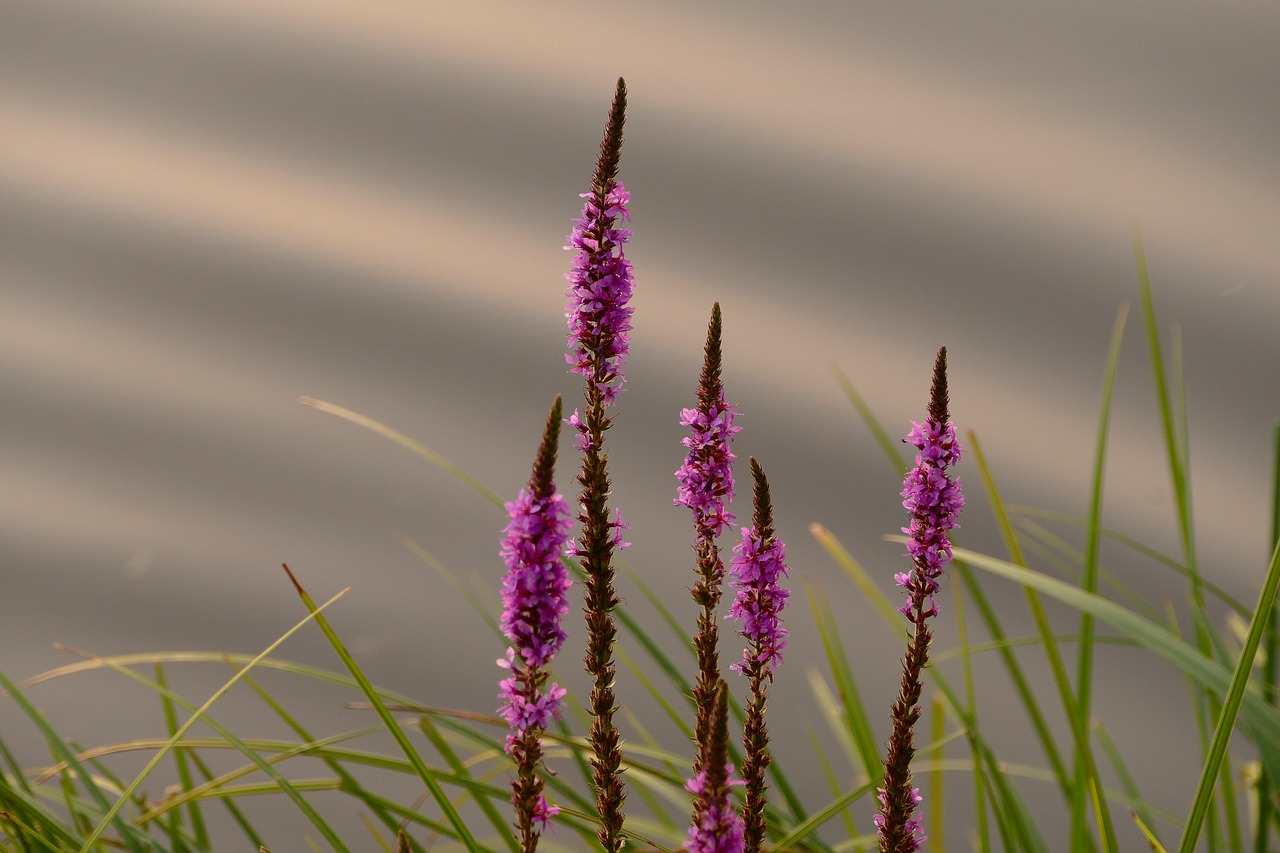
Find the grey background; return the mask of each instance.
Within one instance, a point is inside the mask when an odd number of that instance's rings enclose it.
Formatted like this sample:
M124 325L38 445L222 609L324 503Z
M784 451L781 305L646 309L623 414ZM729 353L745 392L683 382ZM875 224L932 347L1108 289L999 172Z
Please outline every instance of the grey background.
M1277 412L1280 289L1277 14L1270 4L732 4L277 2L4 2L0 7L0 641L5 672L19 679L70 661L54 641L102 654L185 648L259 652L303 614L278 564L287 560L318 599L351 585L331 616L375 681L429 703L491 711L502 644L400 537L409 537L495 600L502 514L452 478L375 435L298 404L300 394L344 404L419 439L509 497L523 484L550 398L581 394L563 362L564 239L586 186L616 76L626 76L632 96L621 174L634 196L635 330L628 386L609 440L616 500L632 527L625 561L692 625L688 513L670 506L682 452L678 410L692 401L710 303L724 307L727 393L743 414L736 452L766 465L793 571L792 650L779 677L775 742L813 809L826 803L805 727L825 731L808 696L807 670L822 665L802 582L831 600L874 716L894 692L900 647L807 533L812 521L829 526L890 589L901 548L881 540L902 524L897 481L829 372L839 364L893 431L922 416L934 349L951 348L953 419L978 433L1010 501L1083 513L1105 345L1118 307L1136 297L1133 226L1146 242L1166 344L1177 321L1185 356L1200 559L1211 578L1251 602L1266 556L1268 429ZM1104 654L1097 711L1155 803L1184 814L1197 770L1183 685L1161 661L1121 648ZM1137 313L1130 316L1108 476L1107 523L1176 554L1171 496ZM64 733L90 745L159 733L156 702L120 677L97 673L32 689ZM322 732L367 724L342 694L264 675ZM1184 601L1185 587L1124 551L1110 550L1106 566L1159 603ZM999 550L975 468L968 464L964 545ZM234 695L214 710L243 733L278 731L253 697ZM278 850L303 849L298 820L281 804L260 807ZM45 760L37 736L7 703L0 724L33 767ZM620 696L675 749L687 749L622 673ZM965 850L967 774L951 775L953 848ZM338 667L315 630L285 645L283 656ZM1015 714L1001 751L1014 763L1042 764ZM1050 784L1022 785L1052 831L1064 811ZM991 583L1015 633L1030 630L1019 590ZM982 713L999 721L1009 688L988 671ZM227 674L209 667L174 674L202 697ZM623 581L625 604L656 627L641 595ZM575 624L562 677L577 686ZM572 494L573 456L566 441L559 482ZM953 642L944 608L939 650Z

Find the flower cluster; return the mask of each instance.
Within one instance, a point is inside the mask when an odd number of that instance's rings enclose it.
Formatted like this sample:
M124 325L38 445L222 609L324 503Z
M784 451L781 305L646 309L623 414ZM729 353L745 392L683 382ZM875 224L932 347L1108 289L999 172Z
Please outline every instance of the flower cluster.
M694 810L686 849L688 853L744 853L746 844L743 818L736 807L730 789L745 782L733 779L734 767L728 760L728 693L727 684L721 679L716 684L710 699L711 728L706 739L699 745L700 753L698 764L701 768L684 786L694 798Z
M895 582L907 591L907 603L899 609L913 626L903 661L903 673L899 692L890 709L893 725L884 762L885 774L878 798L880 805L875 821L880 839L880 853L914 853L924 840L917 809L923 798L912 784L911 763L915 753L913 728L919 719L923 669L927 666L932 634L927 621L939 612L935 597L945 564L953 557L949 531L957 527L957 516L965 502L958 482L947 477L947 469L960 461L961 450L948 414L947 367L946 347L941 347L936 356L927 417L923 423L912 422L912 428L904 440L919 450L913 467L906 475L902 494L904 507L911 513L911 524L902 530L908 535L908 552L913 560L912 572L895 574Z
M632 263L624 257L622 246L631 239L632 230L616 227L618 219L629 220L630 195L620 180L608 187L601 205L597 193L581 193L587 201L568 238L566 249L578 251L565 278L569 281L566 315L569 331L568 339L575 352L565 355L574 372L583 375L601 396L604 405L612 405L625 379L622 369L628 352L633 308L628 305L633 289Z
M922 819L924 814L916 809L913 816L906 819L903 829L903 842L898 848L899 853L913 853L918 850L927 838L923 831ZM882 810L875 815L873 822L879 832L883 835L886 831L886 819ZM922 802L923 798L918 788L912 787L910 794L910 799L914 810ZM885 787L877 788L878 794L877 798L881 805L882 809L887 806Z
M714 792L708 791L707 775L704 770L685 784L686 790L705 802L697 817L697 823L690 827L688 843L686 849L688 853L744 853L743 821L729 793L730 787L745 784L740 780L732 779L733 764L725 766L725 780L721 791Z
M516 501L505 504L510 519L500 551L508 570L503 582L501 628L525 667L541 667L549 663L562 646L567 636L561 623L569 608L566 593L571 584L561 558L572 521L566 501L561 494L541 497L522 489Z
M567 638L561 623L569 608L566 593L571 583L561 559L573 521L563 496L556 493L553 474L562 414L561 398L557 397L552 405L527 489L522 490L515 501L505 504L509 516L500 551L507 568L502 587L503 610L499 626L511 644L498 664L511 672L500 682L501 714L509 726L505 749L516 765L517 777L512 781L513 800L524 853L534 853L539 835L560 809L546 801L538 769L542 761L541 735L557 712L566 690L555 683L548 685L548 666Z
M720 398L707 409L683 409L679 420L682 425L690 428L690 435L681 441L688 450L684 463L676 474L680 484L674 504L688 507L694 512L695 524L701 536L718 537L736 517L726 509L734 494L732 463L736 456L729 450L732 439L742 428L733 424L735 412L720 393Z
M765 673L772 672L781 661L788 631L782 627L779 615L786 605L790 592L779 584L780 578L788 575L789 569L785 563L785 543L771 535L763 536L757 527L742 528L742 541L735 547L729 573L730 583L738 592L729 612L729 617L741 620L743 624L740 633L749 643L742 660L729 668L744 673L758 662Z
M965 502L960 483L947 477L946 470L960 461L962 449L956 439L954 425L928 419L925 423L912 422L913 426L904 441L918 449L914 467L907 473L902 491L903 505L912 515L910 526L901 529L908 535L908 553L914 560L915 572L895 574L895 583L908 590L908 602L898 609L911 621L931 617L939 612L934 597L939 588L938 579L953 555L948 531L957 527L957 517Z

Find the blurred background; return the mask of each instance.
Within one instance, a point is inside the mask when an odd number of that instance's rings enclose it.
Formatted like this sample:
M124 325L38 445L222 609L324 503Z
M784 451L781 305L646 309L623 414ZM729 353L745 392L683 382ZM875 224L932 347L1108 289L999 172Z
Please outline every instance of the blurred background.
M375 682L434 705L492 711L503 643L406 541L406 537L496 601L503 513L453 478L372 432L298 404L302 394L348 406L422 441L510 499L526 480L548 404L560 393L572 409L582 391L564 363L564 239L586 188L617 76L631 91L621 175L634 197L635 329L627 383L609 439L615 499L631 526L625 562L693 628L689 513L671 506L682 452L678 410L692 403L711 303L724 308L726 393L742 414L735 452L765 465L792 568L791 652L778 678L774 743L812 809L827 803L808 739L835 744L808 697L807 671L823 664L803 585L830 600L882 731L902 648L807 532L814 521L829 527L891 590L902 547L882 540L903 525L899 481L831 373L839 365L893 433L923 415L935 348L950 347L953 420L979 434L1007 500L1084 514L1106 344L1119 307L1136 299L1135 226L1146 247L1167 353L1177 324L1185 363L1198 542L1205 573L1251 605L1268 555L1269 437L1280 390L1280 160L1280 14L1272 4L859 4L507 3L8 0L0 13L0 667L17 680L72 661L54 642L105 655L184 648L257 653L305 614L279 564L287 561L318 601L351 586L330 616ZM1154 802L1184 815L1198 769L1184 686L1159 659L1123 648L1105 655L1096 709ZM1108 472L1106 523L1177 555L1173 505L1139 314L1128 325ZM89 745L159 733L163 724L154 698L120 676L97 673L32 689L63 733ZM272 684L324 732L369 724L341 695L282 678ZM1158 604L1185 601L1185 585L1123 550L1106 551L1107 567ZM963 545L1001 552L975 467L967 465ZM250 694L214 707L214 715L243 734L270 729L270 716ZM623 671L619 697L675 749L688 749ZM29 766L48 760L35 731L5 702L0 723ZM283 646L280 655L337 669L341 665L313 628ZM1043 764L1014 712L997 748L1012 762ZM297 820L280 800L266 810L278 850L302 849ZM1014 634L1030 632L1021 590L990 581ZM1022 790L1051 826L1064 809L1052 785L1028 781ZM208 667L175 674L199 702L228 672ZM980 712L998 720L1010 691L992 666ZM963 839L968 777L957 772L948 820ZM573 621L561 677L574 686L581 632ZM625 606L660 630L641 593L624 578ZM573 495L575 457L565 440L559 481ZM938 649L955 641L944 606Z

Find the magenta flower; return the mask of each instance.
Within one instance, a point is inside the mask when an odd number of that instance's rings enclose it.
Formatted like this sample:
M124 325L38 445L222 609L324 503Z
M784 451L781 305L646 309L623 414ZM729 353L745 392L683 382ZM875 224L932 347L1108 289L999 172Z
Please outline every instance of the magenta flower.
M588 703L593 721L587 736L592 748L593 781L600 820L597 836L605 853L619 853L624 842L622 805L626 796L621 774L621 737L612 719L618 704L614 696L615 666L612 653L617 631L613 610L620 603L614 585L613 554L625 545L621 534L626 527L616 510L609 512L610 485L603 437L612 424L607 410L616 398L624 378L622 368L626 358L631 327L632 267L621 250L632 234L617 223L628 218L629 195L617 177L625 120L626 86L619 77L582 217L576 220L566 248L577 251L568 277L568 337L574 353L567 357L573 371L584 375L585 406L581 416L576 410L567 421L577 433L577 447L582 453L579 501L582 533L568 555L579 558L584 576L584 610L587 632L584 666L593 683Z
M773 534L771 519L764 525L742 528L742 540L735 548L729 571L730 585L738 591L728 616L743 622L740 634L749 642L741 661L729 667L748 676L758 667L761 675L770 675L781 662L788 632L782 625L779 615L789 598L789 591L780 585L779 580L790 573L785 561L785 544ZM753 473L759 468L752 460Z
M912 429L904 440L918 449L914 467L907 473L902 493L903 505L912 515L910 526L901 529L908 535L908 554L913 558L914 572L894 575L896 584L908 590L908 602L898 609L911 621L936 615L939 611L934 597L939 588L938 579L953 555L948 532L956 527L958 515L965 503L959 482L948 477L946 470L960 461L962 449L956 438L953 424L930 420L923 423L912 422Z
M685 786L694 798L694 811L686 850L690 853L743 853L745 848L744 823L731 794L731 787L745 783L733 779L733 765L727 761L728 746L727 729L727 685L721 680L717 684L712 697L711 719L712 725L708 738L700 746L699 764L701 768Z
M690 435L681 441L688 450L684 463L675 474L680 483L674 505L689 507L693 512L696 531L699 541L709 541L719 536L736 517L726 510L734 495L732 464L735 457L730 448L733 438L742 428L733 424L735 413L732 406L726 402L720 377L721 361L720 343L721 315L718 302L714 307L709 328L703 369L699 384L697 408L681 410L680 424L690 428Z
M628 352L633 308L628 305L633 289L632 263L624 257L622 246L630 240L633 231L616 226L620 220L629 220L630 195L621 181L615 181L607 188L602 205L596 192L580 194L587 201L568 238L566 249L576 251L571 270L566 276L569 282L566 315L569 330L568 339L575 352L565 355L572 372L582 374L601 396L604 405L612 405L625 379L623 368Z
M694 739L697 758L693 767L696 780L705 777L702 755L712 733L715 698L722 682L719 665L717 609L725 570L716 539L734 517L726 508L733 495L732 463L735 457L729 448L733 437L741 428L733 425L734 411L726 401L721 376L722 355L721 350L722 316L718 302L713 307L704 350L704 361L697 389L697 408L682 410L680 423L690 428L690 435L681 441L689 451L676 476L680 484L673 504L687 506L692 510L695 532L694 550L698 577L691 591L692 598L700 607L693 644L698 664L698 674L692 693L695 712Z
M730 569L730 584L738 591L728 615L743 622L740 634L748 641L742 660L729 667L748 678L750 693L743 728L744 755L742 773L746 786L744 810L745 853L758 853L762 846L765 833L764 811L766 803L765 771L772 761L767 725L764 717L768 688L780 663L788 632L782 627L779 616L789 596L789 591L780 586L779 580L790 572L785 562L785 545L775 535L768 481L759 463L751 457L750 466L754 482L754 505L753 526L742 529L742 541L735 547Z
M900 690L891 707L892 729L884 762L884 785L878 789L880 806L876 819L881 853L914 853L924 840L917 809L923 798L912 784L911 762L914 756L914 725L919 720L923 669L927 664L932 635L927 621L939 612L935 597L939 587L938 580L953 555L949 531L957 527L957 516L965 502L958 482L948 476L947 469L960 461L961 450L948 414L946 347L942 347L936 357L927 420L915 423L904 441L918 448L914 466L906 475L902 492L903 505L911 514L911 524L902 530L908 535L908 553L914 562L911 572L895 574L895 583L907 590L907 602L899 609L914 627L904 658Z
M927 838L923 831L923 813L917 809L912 817L907 818L903 828L903 840L897 849L903 853L913 853L918 850ZM883 835L886 829L886 819L882 811L875 815L873 822L879 832ZM915 808L924 800L918 788L912 787L910 795L910 801ZM877 788L878 794L877 799L881 804L882 810L886 805L886 796L884 788Z
M567 638L561 622L569 609L566 594L571 582L561 561L572 520L563 496L556 493L553 475L561 421L561 400L558 396L552 405L527 489L522 490L516 500L505 505L509 515L500 552L507 567L502 588L503 611L499 625L511 644L498 664L512 673L500 681L501 714L510 726L505 746L516 765L517 777L512 781L513 801L524 853L534 853L541 830L559 810L545 801L543 780L536 772L542 760L541 734L557 714L566 690L554 683L547 685L549 664Z
M566 593L571 584L561 558L572 521L566 501L561 494L540 495L531 490L522 490L516 501L505 504L510 517L501 551L508 570L502 585L503 611L500 624L504 634L512 643L522 665L529 667L542 667L549 663L562 646L567 636L561 624L569 608Z

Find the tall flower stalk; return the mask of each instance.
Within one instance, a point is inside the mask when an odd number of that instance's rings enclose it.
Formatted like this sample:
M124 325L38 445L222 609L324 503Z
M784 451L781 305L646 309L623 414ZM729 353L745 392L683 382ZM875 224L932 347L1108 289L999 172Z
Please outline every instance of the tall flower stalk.
M505 505L511 519L505 529L501 553L508 569L502 587L503 610L500 627L511 644L500 664L512 673L500 682L501 713L510 726L505 747L516 765L517 775L512 782L514 811L524 853L533 853L542 830L559 809L545 800L543 779L538 771L543 759L541 736L551 718L558 715L559 704L566 691L554 683L547 685L550 663L567 638L561 623L569 608L566 593L571 583L561 560L572 519L563 496L555 492L554 472L562 415L561 400L558 396L552 405L527 488L522 490L516 500Z
M728 616L742 621L741 636L748 641L742 660L729 666L748 678L750 692L743 732L744 744L743 776L746 786L746 800L744 808L746 853L758 853L765 835L764 809L766 804L765 770L772 761L765 716L768 689L786 646L787 630L782 627L779 614L785 607L790 592L778 582L790 573L785 561L785 545L775 534L768 480L756 459L750 458L750 467L754 483L754 514L752 526L742 529L742 541L735 547L730 569L730 582L737 592Z
M927 421L914 424L904 441L918 449L914 466L906 475L902 494L904 507L911 515L910 526L902 529L908 536L908 553L913 559L912 571L895 574L895 583L906 590L907 602L899 608L914 629L904 658L900 691L891 708L892 730L884 763L885 777L878 798L880 807L875 819L882 853L911 853L918 850L925 839L918 807L923 798L912 784L910 765L915 752L913 729L920 715L921 679L932 637L927 621L939 612L935 597L945 565L953 557L949 531L955 527L964 499L959 482L948 477L947 470L959 462L962 450L949 419L945 346L936 355Z
M579 477L582 533L570 553L580 559L584 573L584 613L588 631L584 667L594 681L589 703L593 719L588 736L593 750L592 767L600 821L598 836L607 853L616 853L622 845L624 787L621 778L620 735L612 720L615 709L613 648L617 632L612 612L619 602L614 587L613 552L624 545L620 515L611 520L607 503L610 490L603 434L612 425L606 410L614 402L625 379L623 368L628 351L632 309L628 304L633 288L632 269L621 248L632 234L618 223L629 218L629 193L617 178L626 103L625 82L619 78L592 182L581 217L576 220L566 248L576 252L569 274L567 314L571 352L566 359L585 380L585 415L575 412L567 421L578 431L577 446L584 456Z
M721 680L716 684L711 697L711 725L708 738L702 743L698 763L702 767L687 784L686 789L694 796L694 812L686 849L688 853L744 853L743 823L730 792L731 786L743 783L733 780L733 767L728 761L727 706L727 685Z
M689 507L693 514L695 533L694 547L698 577L692 590L692 598L701 608L693 641L697 657L699 673L693 691L695 714L696 772L702 770L701 757L710 732L715 694L720 683L717 609L721 596L721 586L725 569L715 540L735 518L726 508L734 495L732 439L742 428L733 425L735 412L725 400L721 375L721 337L722 321L720 307L716 302L709 324L702 371L697 392L697 408L682 410L680 421L691 433L681 441L688 450L684 463L676 473L679 484L675 505Z

